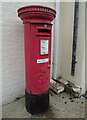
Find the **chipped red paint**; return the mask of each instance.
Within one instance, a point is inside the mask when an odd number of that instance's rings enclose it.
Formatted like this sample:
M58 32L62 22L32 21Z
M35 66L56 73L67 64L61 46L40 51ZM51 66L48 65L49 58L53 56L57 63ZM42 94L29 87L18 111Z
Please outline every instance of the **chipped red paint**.
M26 91L32 94L40 94L45 92L48 91L50 84L50 72L51 54L51 34L52 26L51 22L55 17L56 13L55 10L52 9L47 7L41 6L27 6L18 9L18 16L23 20L24 26L24 31L25 49L25 61L26 79ZM45 39L49 40L48 50L48 54L42 55L40 53L40 49L41 49L40 45L40 41L41 39ZM37 59L49 59L49 61L47 62L41 63L37 63ZM42 30L41 33L38 29ZM46 32L44 30L45 28Z

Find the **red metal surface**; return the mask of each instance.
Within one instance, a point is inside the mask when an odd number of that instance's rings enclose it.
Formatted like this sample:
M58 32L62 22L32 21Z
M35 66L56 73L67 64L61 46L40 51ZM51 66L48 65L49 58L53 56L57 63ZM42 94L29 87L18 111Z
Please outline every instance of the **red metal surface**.
M56 11L52 9L47 7L41 6L26 6L28 7L23 7L18 9L18 16L23 20L24 26L24 31L25 49L25 59L26 77L26 88L27 92L34 94L40 94L45 92L49 89L50 83L50 72L51 48L51 32L39 32L38 29L46 29L51 31L52 30L52 26L51 22L55 17ZM48 49L49 47L48 54L42 55L40 53L40 43L41 39L47 39L49 40L49 44ZM44 59L47 58L50 60L47 62L41 63L37 63L37 60L40 59ZM45 26L46 25L48 26Z

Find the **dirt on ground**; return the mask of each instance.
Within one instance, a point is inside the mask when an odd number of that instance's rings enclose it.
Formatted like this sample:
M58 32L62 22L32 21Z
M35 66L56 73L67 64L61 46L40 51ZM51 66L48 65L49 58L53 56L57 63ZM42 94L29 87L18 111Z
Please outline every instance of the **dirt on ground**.
M42 114L34 115L32 115L26 111L25 104L25 99L24 97L17 100L9 104L2 107L2 110L3 118L85 118L86 111L85 110L85 99L84 97L76 98L71 97L70 95L65 92L62 93L57 95L58 94L56 94L51 91L50 94L50 105L48 111Z

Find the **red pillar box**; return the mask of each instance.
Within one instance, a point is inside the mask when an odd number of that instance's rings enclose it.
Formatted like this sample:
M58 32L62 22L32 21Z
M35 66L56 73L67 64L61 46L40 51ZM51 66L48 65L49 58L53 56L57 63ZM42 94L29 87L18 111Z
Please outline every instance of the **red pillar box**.
M34 114L46 111L48 109L49 103L49 96L50 78L50 72L51 54L51 37L52 25L51 23L53 19L54 19L56 14L55 10L52 9L47 7L41 6L27 6L18 9L18 15L23 21L24 27L24 31L25 49L25 59L26 77L26 86L25 95L26 107L27 111L33 114Z

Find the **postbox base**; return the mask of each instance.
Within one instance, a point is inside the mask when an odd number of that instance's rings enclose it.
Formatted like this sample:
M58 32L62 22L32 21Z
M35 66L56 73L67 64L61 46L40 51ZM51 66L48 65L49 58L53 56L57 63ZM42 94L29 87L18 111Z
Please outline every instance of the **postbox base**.
M39 95L32 94L28 93L25 89L25 100L26 110L32 114L38 114L44 112L46 112L48 110L49 104L49 89L48 91L44 93Z

